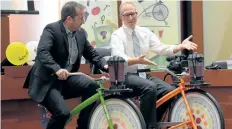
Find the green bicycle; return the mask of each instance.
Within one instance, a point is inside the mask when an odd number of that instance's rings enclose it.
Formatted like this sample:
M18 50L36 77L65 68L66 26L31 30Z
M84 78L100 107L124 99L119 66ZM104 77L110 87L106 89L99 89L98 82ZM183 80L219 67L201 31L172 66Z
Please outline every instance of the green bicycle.
M124 85L111 85L109 89L104 88L104 83L110 78L107 78L103 76L104 77L98 78L91 78L93 79L99 83L100 87L101 88L97 89L97 93L74 108L70 113L70 117L67 121L66 124L68 124L75 116L79 114L79 112L91 104L97 101L98 101L98 103L93 109L90 116L89 123L89 129L146 129L146 125L142 115L139 110L132 101L128 98L122 95L121 93L130 92L132 92L132 89L126 89ZM70 76L74 76L81 73L70 73ZM44 106L42 110L46 110ZM46 123L42 126L46 127ZM86 76L91 77L87 75L84 76Z

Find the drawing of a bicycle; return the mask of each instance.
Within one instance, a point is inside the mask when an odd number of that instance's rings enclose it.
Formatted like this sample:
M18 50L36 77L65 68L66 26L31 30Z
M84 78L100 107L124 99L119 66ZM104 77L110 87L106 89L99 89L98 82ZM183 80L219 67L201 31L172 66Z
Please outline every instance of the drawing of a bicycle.
M142 0L140 0L138 1L143 8L143 11L137 16L140 17L140 16L147 17L152 17L158 21L164 21L166 25L168 24L165 20L167 19L169 12L168 8L167 7L161 0L157 1L157 0L156 1L155 3L151 5L146 8L145 9L141 3L144 1ZM152 11L151 12L147 12L148 8L149 9L152 8Z

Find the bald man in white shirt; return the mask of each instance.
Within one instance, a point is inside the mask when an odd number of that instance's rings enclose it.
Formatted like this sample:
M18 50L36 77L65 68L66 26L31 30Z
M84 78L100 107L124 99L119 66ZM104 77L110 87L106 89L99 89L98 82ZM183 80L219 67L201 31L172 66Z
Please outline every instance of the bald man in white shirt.
M165 56L173 55L178 52L184 49L193 50L197 49L197 44L193 43L194 42L189 41L192 37L191 35L180 44L176 45L168 45L161 43L157 36L148 29L144 27L140 27L136 25L137 19L137 12L135 6L130 2L125 2L120 5L120 17L124 25L114 32L111 37L111 55L113 56L115 55L123 57L127 62L128 64L126 80L126 84L128 88L132 88L134 92L133 91L132 95L137 96L141 96L141 102L140 109L142 113L148 128L152 128L156 125L156 121L160 121L163 113L164 113L171 101L165 103L155 111L156 104L156 100L160 98L166 94L174 89L174 88L167 83L159 79L145 74L145 76L137 73L137 69L141 68L145 65L155 65L155 63L150 61L146 59L144 55L151 51L159 55L167 55Z

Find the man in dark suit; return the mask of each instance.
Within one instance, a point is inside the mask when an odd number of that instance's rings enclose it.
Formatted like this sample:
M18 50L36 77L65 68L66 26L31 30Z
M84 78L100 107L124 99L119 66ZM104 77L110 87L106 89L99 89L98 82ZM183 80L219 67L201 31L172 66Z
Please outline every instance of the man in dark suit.
M78 3L72 1L66 3L62 8L60 21L49 24L44 28L42 36L41 36L37 50L37 55L35 63L27 77L24 87L29 89L29 95L32 99L46 107L49 112L53 115L47 126L47 129L63 129L66 121L70 115L68 107L66 103L65 104L65 99L73 98L82 96L82 102L91 96L96 93L96 89L99 88L99 85L88 77L82 75L72 76L68 76L70 72L75 72L79 70L81 58L83 56L91 62L104 70L108 70L108 65L106 65L106 61L102 58L100 58L97 52L90 45L86 38L86 32L80 27L84 20L84 6ZM92 104L85 109L81 111L78 121L78 129L87 129L87 124L89 116L94 104Z

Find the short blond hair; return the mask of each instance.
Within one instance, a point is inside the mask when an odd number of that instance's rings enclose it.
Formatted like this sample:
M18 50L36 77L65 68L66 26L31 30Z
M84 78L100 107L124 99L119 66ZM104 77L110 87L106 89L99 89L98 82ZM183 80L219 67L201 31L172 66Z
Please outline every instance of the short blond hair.
M127 5L131 5L135 7L136 6L132 3L134 2L124 1L126 2L122 2L119 8L119 13L122 14L124 10L124 6Z

